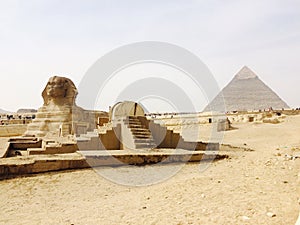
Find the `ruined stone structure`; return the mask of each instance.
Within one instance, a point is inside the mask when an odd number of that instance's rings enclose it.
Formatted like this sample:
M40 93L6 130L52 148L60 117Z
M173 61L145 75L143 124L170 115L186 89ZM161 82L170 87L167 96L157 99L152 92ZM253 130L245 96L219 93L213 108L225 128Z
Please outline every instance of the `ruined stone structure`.
M217 130L218 132L230 130L232 127L231 128L231 123L229 119L227 118L225 119L220 119L217 124Z
M156 123L152 120L149 120L145 117L143 107L134 102L127 101L118 103L112 107L109 113L110 117L108 121L99 126L97 130L84 134L77 138L77 143L80 151L91 150L135 150L137 149L150 151L152 149L176 148L190 150L218 150L220 144L216 143L193 142L185 141L184 139L180 134L168 129L168 128Z
M6 149L2 150L0 157L19 155L51 154L62 153L69 153L74 152L78 149L76 143L75 136L86 132L93 131L96 127L98 117L108 117L108 114L104 112L90 111L84 110L76 105L75 101L78 92L74 84L69 78L55 76L50 78L42 94L44 100L44 104L38 111L35 118L27 127L25 134L21 137L10 138Z
M20 155L28 155L72 153L78 150L86 151L87 150L136 150L145 151L150 153L154 149L173 149L198 150L218 150L220 144L216 143L209 143L185 141L180 134L168 129L152 120L147 119L143 107L135 102L126 101L117 103L111 108L109 113L85 110L77 106L75 102L77 94L77 89L69 78L55 76L50 78L42 94L44 100L44 104L38 111L35 118L28 126L25 134L21 137L16 137L8 139L7 144L3 143L0 152L0 157Z
M212 160L227 157L226 155L220 155L215 150L219 150L219 143L210 143L186 141L180 134L173 131L151 119L147 119L143 107L137 103L128 101L117 103L111 108L109 113L97 111L89 111L76 106L77 89L71 80L67 78L54 76L50 78L42 94L44 103L28 126L23 136L15 137L0 138L0 178L26 174L67 169L84 168L93 166L116 165L142 165L151 163L192 162L203 160ZM22 124L21 128L25 128L26 124ZM11 159L12 156L19 156ZM23 131L19 129L19 133Z
M109 111L109 116L110 120L113 120L115 118L129 116L144 116L145 114L144 110L141 105L135 102L127 101L123 102L116 103Z

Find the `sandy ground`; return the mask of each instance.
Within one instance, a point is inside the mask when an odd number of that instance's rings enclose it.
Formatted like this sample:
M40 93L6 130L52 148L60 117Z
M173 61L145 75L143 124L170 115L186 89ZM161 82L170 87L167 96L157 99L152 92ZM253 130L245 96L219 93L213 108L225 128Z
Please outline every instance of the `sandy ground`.
M285 122L278 124L234 124L238 129L225 132L224 143L254 149L254 151L247 151L233 150L230 159L223 160L209 164L200 164L207 167L204 171L200 170L199 163L187 164L175 175L166 180L152 185L139 187L122 185L112 182L90 169L65 172L43 174L27 177L0 181L0 224L295 224L299 213L299 205L298 201L299 193L297 176L300 168L300 159L290 160L284 154L300 155L300 116L292 116L287 118ZM124 180L132 179L133 184L139 178L128 176L129 172L142 175L147 177L146 167L124 167L119 169L113 168L98 168L99 172L109 174L117 170ZM171 165L156 165L151 170L164 171L175 166ZM160 175L154 181L160 181Z

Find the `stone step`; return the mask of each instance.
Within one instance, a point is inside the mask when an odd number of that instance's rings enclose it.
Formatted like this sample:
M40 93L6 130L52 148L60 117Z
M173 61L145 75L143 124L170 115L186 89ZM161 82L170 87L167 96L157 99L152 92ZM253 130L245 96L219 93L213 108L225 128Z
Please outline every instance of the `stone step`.
M134 117L126 117L126 119L125 117L123 121L127 121L125 120L130 121L140 121L138 118Z
M135 131L137 130L133 131L131 129L131 133L134 135L146 135L150 136L148 135L152 136L152 133L149 131Z
M137 121L135 122L131 122L125 121L124 124L127 125L137 125L142 126L142 124L141 123Z
M122 120L124 121L141 121L136 117L127 117Z
M135 121L141 121L136 117L127 117L126 120Z
M151 149L156 147L157 146L153 143L146 143L148 144L142 143L136 143L136 149Z
M27 154L30 155L34 155L41 154L45 152L45 149L41 148L28 148L27 150Z
M96 134L98 133L98 130L93 130L95 131L87 131L86 135L87 134L93 134L91 135Z
M87 137L83 137L79 136L81 137L76 137L76 141L81 142L89 141L92 139Z
M146 131L150 132L150 130L148 128L144 127L129 127L131 130L136 131L140 131L141 132Z
M149 129L145 127L130 127L131 130L137 131L141 130L139 131L149 131Z
M90 134L81 134L80 137L85 138L90 138L88 139L95 137L99 137L99 135L97 134L92 134L94 135Z
M152 136L151 132L147 131L140 132L138 131L132 131L132 134L135 135L148 136Z
M145 126L140 123L128 123L124 125L131 126L136 126L143 127Z
M137 127L137 129L141 128L146 130L148 129L143 126L135 125L128 125L128 128L131 129L136 129Z
M136 116L128 116L126 117L130 119L133 118L134 119L138 119L138 117Z
M134 138L140 139L138 138L143 139L147 139L152 138L152 135L150 134L148 135L134 135L133 134Z
M137 143L145 143L146 144L150 143L155 144L153 139L134 139L134 142Z
M90 137L98 137L98 135L99 137L98 132L88 132L85 134L80 134L83 135Z
M148 129L144 127L128 127L132 130L130 131L149 131L150 133L149 129Z

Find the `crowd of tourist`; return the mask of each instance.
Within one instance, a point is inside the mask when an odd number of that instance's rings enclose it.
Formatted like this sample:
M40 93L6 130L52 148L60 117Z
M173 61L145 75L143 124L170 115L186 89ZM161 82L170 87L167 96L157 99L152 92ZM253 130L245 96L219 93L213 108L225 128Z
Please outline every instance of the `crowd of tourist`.
M34 113L33 115L11 114L1 114L0 117L0 125L18 124L25 124L29 121L30 121L35 118L35 117Z

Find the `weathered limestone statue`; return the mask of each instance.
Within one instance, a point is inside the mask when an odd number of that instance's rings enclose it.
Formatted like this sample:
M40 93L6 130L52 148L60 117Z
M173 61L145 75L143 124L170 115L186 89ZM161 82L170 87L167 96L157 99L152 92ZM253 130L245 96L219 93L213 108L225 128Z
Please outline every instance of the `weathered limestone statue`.
M43 92L42 91L42 96L44 100L44 107L48 109L49 110L60 110L62 106L63 107L68 106L73 106L75 105L75 101L77 94L78 94L77 89L74 84L69 78L55 76L50 78Z
M74 84L70 79L63 77L55 76L50 78L42 94L44 101L43 106L39 109L35 120L30 124L28 126L25 136L48 137L58 137L65 136L70 134L74 134L74 129L73 125L74 120L79 121L83 114L83 109L76 106L75 101L76 97L78 93L77 89Z

